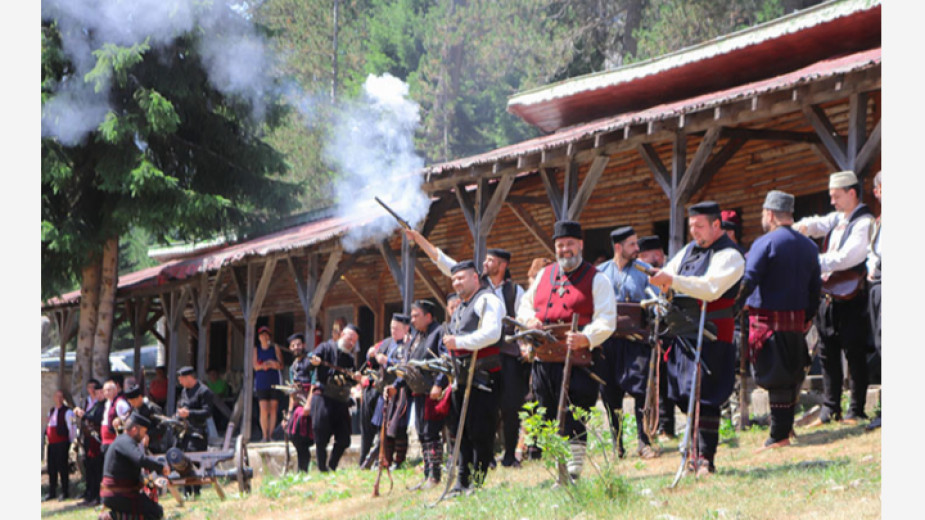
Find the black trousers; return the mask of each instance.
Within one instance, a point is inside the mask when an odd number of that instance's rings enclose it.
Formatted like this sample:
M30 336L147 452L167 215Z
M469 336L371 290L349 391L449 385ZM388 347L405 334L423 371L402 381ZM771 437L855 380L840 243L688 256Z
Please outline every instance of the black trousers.
M102 454L97 456L85 458L86 501L94 501L100 499L100 486L102 478L103 458Z
M52 497L57 495L59 477L62 487L62 496L67 498L69 490L69 479L68 454L70 443L66 441L48 444L47 457L47 468L49 479L49 493Z
M293 435L290 435L290 440L296 450L297 458L297 466L299 471L308 473L311 460L311 453L310 448L313 443L310 437L297 434Z
M751 367L753 377L757 385L768 391L770 409L770 438L775 442L787 439L793 426L795 407L806 372L806 368L810 362L804 335L800 332L774 332L765 342L761 349L757 352L755 362Z
M179 447L185 452L207 451L208 447L208 442L206 439L207 433L203 431L200 436L186 435L181 441ZM193 486L184 486L184 494L194 494L198 496L200 494L201 486L197 485Z
M868 313L870 320L871 331L875 347L878 354L881 354L881 283L879 280L874 282L870 282L868 294Z
M133 516L132 517L140 516L146 520L158 520L163 518L163 509L161 505L153 501L144 494L138 494L137 498L133 497L116 496L106 497L102 498L102 504L115 512Z
M501 401L500 405L504 451L503 463L509 465L515 461L515 456L520 430L520 421L519 414L527 397L531 365L523 362L518 357L502 354L501 378L500 385Z
M844 376L841 357L843 352L848 364L850 387L850 396L849 415L856 417L866 417L864 412L868 382L867 357L867 337L869 326L869 317L865 315L867 303L867 293L862 291L852 300L843 302L823 300L816 318L816 323L822 343L818 356L822 362L824 397L824 407L821 418L825 419L841 417L841 398Z
M459 486L466 487L472 485L479 486L483 483L493 457L493 441L497 427L498 412L500 403L499 388L500 371L489 374L488 386L493 392L487 392L474 387L471 389L465 423L461 432L456 431L456 435L461 435L458 468ZM452 428L457 428L465 393L465 386L463 382L452 394L452 407L451 420Z
M556 420L563 373L564 363L547 362L535 361L533 367L533 392L539 406L545 408L545 418L552 421ZM567 405L573 405L580 408L589 409L595 405L599 394L599 386L582 367L573 367L568 392L568 400ZM569 439L575 439L584 440L586 436L586 427L582 422L575 419L571 411L567 410L565 414L565 433Z
M323 472L330 470L336 470L340 459L350 445L351 423L348 404L331 398L316 394L312 396L311 411L318 469ZM329 458L327 452L327 446L333 436L334 444Z
M628 393L634 398L634 412L637 423L637 439L641 445L649 445L650 441L642 426L646 386L648 378L648 362L651 351L648 345L620 338L610 338L602 344L602 359L594 365L595 371L607 383L600 388L601 398L610 415L609 420L614 432L620 432L624 396ZM623 450L622 435L614 441L621 454Z
M376 404L380 397L380 393L370 386L363 389L363 399L360 408L360 438L359 465L363 467L367 457L378 457L378 450L374 453L370 453L374 439L379 432L379 428L372 424L372 419L376 406Z
M675 413L676 403L668 397L668 382L667 363L664 358L664 350L662 355L659 359L659 431L667 434L671 436L675 435L676 428L675 423ZM663 344L671 344L667 340Z

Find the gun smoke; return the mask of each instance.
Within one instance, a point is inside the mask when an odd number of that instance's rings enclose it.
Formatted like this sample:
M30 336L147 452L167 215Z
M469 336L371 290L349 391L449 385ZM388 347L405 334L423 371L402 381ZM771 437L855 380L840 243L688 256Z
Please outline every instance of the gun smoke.
M422 178L420 173L425 161L415 152L413 136L420 120L419 106L408 97L408 85L390 74L380 76L368 75L359 98L343 105L332 127L332 133L324 149L325 157L341 173L334 192L338 202L338 215L346 217L361 215L381 215L372 222L352 228L343 239L344 248L349 252L389 236L400 225L373 201L373 197L378 196L414 227L426 216L431 201L421 189Z
M93 53L108 43L126 47L147 42L153 50L163 48L195 29L196 41L210 80L214 87L226 95L238 96L250 102L255 118L260 119L264 113L263 97L270 89L272 79L268 73L270 56L263 38L241 11L239 2L231 0L204 2L195 0L42 0L42 19L56 24L61 37L63 50L74 66L74 72L60 82L42 108L42 136L56 138L67 147L79 144L97 128L111 108L108 101L110 85L105 84L96 89L83 78L97 63Z

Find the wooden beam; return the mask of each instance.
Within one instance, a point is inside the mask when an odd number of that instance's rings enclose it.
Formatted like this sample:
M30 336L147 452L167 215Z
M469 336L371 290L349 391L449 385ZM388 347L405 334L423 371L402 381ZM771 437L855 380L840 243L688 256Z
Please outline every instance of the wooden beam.
M574 198L570 204L568 210L568 214L569 220L578 221L580 216L610 159L609 155L597 156L593 161L588 172L580 187L576 193Z
M709 163L704 166L702 173L697 180L691 187L690 195L688 199L695 193L702 189L709 180L747 143L746 139L735 138L728 141L724 147L711 158Z
M479 217L479 233L487 237L500 210L514 182L514 175L504 175L499 181L484 209L484 213Z
M350 279L346 274L340 276L340 278L363 303L371 310L377 309L378 305L374 305L367 296L367 294L360 290L355 282Z
M456 186L455 194L458 202L471 233L474 235L477 229L477 224L475 212L475 205L472 198L466 190L465 186L461 184Z
M556 221L563 220L564 213L562 212L561 203L563 196L561 191L558 187L556 180L555 170L547 168L542 168L540 171L540 176L546 191L550 204L554 211Z
M378 243L380 252L383 257L396 285L400 288L402 287L402 272L398 262L389 244L387 239L383 239Z
M749 140L785 141L813 143L820 142L820 138L817 134L808 132L801 132L766 129L757 129L728 127L724 127L722 131L722 137L737 138Z
M558 203L561 207L561 214L566 218L569 214L569 207L571 206L577 192L579 171L579 166L575 160L573 155L569 152L569 159L566 164L565 171L565 177L563 183L562 199ZM571 147L569 151L571 152Z
M430 274L420 263L415 263L415 271L424 283L427 288L444 309L445 312L447 309L447 305L445 297L441 288L434 278Z
M803 107L803 113L814 129L828 152L833 158L841 169L848 169L848 160L846 156L846 145L821 107L817 105L808 105Z
M857 156L855 163L858 170L863 171L869 167L872 162L874 156L880 148L881 144L881 121L877 122L869 137L860 150Z
M671 176L652 145L647 143L637 145L636 150L642 157L648 166L655 179L667 197L671 198Z
M452 198L448 197L440 197L438 200L432 203L420 231L423 237L428 237L445 213L454 206L454 202Z
M868 97L867 92L860 92L849 95L849 102L848 128L845 153L850 169L855 172L859 179L863 179L863 173L856 163L857 156L862 146L866 139L866 132Z
M701 182L701 177L704 171L704 167L709 159L723 129L719 127L715 127L708 130L700 144L685 172L678 186L681 200L689 200L694 192L694 186Z
M324 297L330 287L336 280L334 279L335 271L343 256L343 249L338 248L331 253L319 279L315 292L313 296L310 310L312 315L316 317L320 310Z
M245 330L243 326L234 316L230 311L222 302L218 302L216 307L223 315L231 326L235 328L242 336L245 334Z
M683 245L684 217L683 207L686 202L680 195L679 184L683 178L686 166L687 138L683 133L677 132L672 144L671 181L671 193L669 197L670 204L669 233L669 257L673 256Z
M522 205L509 201L507 205L515 215L546 251L555 257L555 253L552 240L549 234L545 232L528 211Z

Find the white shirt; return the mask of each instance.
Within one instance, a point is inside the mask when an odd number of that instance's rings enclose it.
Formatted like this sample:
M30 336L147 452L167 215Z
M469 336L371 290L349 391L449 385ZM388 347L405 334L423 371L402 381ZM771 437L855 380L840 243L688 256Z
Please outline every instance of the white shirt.
M128 414L131 409L131 407L128 402L124 399L120 399L116 406L116 417L124 417ZM107 426L109 425L108 416L109 418L109 413L112 403L112 401L107 400L105 404L102 422L102 425Z
M663 269L665 273L673 276L671 288L683 294L709 302L717 300L737 282L744 275L745 261L741 253L733 248L727 248L713 253L706 271L702 276L683 276L677 274L682 260L689 249L693 247L693 243L689 243L673 257Z
M594 309L592 320L579 331L588 338L591 348L597 347L611 336L616 327L616 303L611 281L604 273L597 272L592 279L592 296L594 304ZM521 323L525 323L536 316L534 305L535 294L540 281L545 271L541 271L534 279L530 287L524 295L517 308L517 318Z
M438 257L435 263L440 271L447 276L452 276L451 269L457 262L453 258L448 256L441 249L437 248ZM486 276L485 278L495 295L499 297L503 305L504 300L503 289L503 283L496 286L490 278ZM514 284L515 290L514 311L519 308L521 299L524 293L524 289L518 284Z
M68 409L65 414L65 417L68 433L69 442L73 442L76 437L76 433L74 421L74 414L72 410ZM57 426L57 419L59 407L55 407L49 417L48 426L53 428Z
M867 259L867 270L869 274L874 273L881 258L881 245L880 241L881 221L875 221L872 231L873 235L868 248Z
M859 218L853 227L843 247L838 248L847 227L850 217L846 218L842 212L832 212L827 215L806 217L797 222L793 226L796 230L806 225L806 234L813 238L823 237L831 230L833 230L828 242L827 250L819 255L820 267L824 276L833 272L846 270L865 262L870 238L871 225L874 217L867 215ZM852 213L852 215L864 206L860 203Z
M456 336L456 349L471 351L497 343L501 339L502 331L502 319L505 315L503 303L500 298L491 293L482 293L472 303L475 313L480 319L480 325L476 330L466 334Z

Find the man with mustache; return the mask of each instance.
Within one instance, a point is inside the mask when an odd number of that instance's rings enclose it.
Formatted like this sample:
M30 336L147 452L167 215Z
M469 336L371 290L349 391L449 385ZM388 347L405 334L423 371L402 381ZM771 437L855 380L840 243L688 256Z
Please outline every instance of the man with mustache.
M593 358L600 358L600 345L613 333L616 323L616 315L614 293L610 280L582 257L583 237L580 223L572 221L555 222L553 237L557 259L536 276L521 301L517 314L518 320L532 328L547 328L559 339L559 343L536 351L532 374L534 395L550 421L555 419L561 388L566 350L571 348L575 367L572 371L568 393L569 403L587 410L595 405L599 390L599 384L591 378L589 370ZM586 444L586 427L568 410L565 416L565 432L568 437L572 458L566 465L572 479L578 478L582 470ZM578 314L578 332L570 332L570 326L573 314Z

